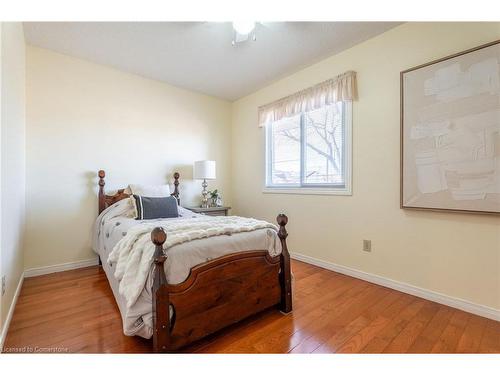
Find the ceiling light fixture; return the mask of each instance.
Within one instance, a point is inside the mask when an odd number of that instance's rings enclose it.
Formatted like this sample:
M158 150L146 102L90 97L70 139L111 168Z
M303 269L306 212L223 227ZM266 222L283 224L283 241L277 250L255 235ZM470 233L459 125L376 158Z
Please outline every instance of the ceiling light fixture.
M237 43L246 42L250 37L254 42L256 39L255 30L256 22L248 21L237 21L232 23L232 25L234 30L234 34L232 42L233 47Z
M254 30L255 26L255 22L245 21L234 21L236 22L232 22L233 28L238 34L245 35L249 34Z

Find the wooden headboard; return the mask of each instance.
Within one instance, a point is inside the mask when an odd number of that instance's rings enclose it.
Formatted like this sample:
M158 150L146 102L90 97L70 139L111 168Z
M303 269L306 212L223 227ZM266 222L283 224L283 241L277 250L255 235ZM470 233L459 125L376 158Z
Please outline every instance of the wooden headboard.
M130 197L130 194L125 193L125 189L120 189L113 195L106 195L104 189L105 183L104 179L106 174L104 170L99 170L98 174L99 180L99 187L98 200L99 214L106 208L123 199ZM177 171L173 174L174 180L174 192L170 195L175 197L179 205L180 205L179 189L178 188L180 175Z

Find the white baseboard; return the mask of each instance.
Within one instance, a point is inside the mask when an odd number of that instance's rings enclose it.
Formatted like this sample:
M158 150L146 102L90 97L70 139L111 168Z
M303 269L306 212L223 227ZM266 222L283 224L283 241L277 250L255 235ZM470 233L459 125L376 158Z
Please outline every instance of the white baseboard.
M27 269L24 273L25 277L31 277L70 270L75 269L98 265L98 257L95 258L79 261L60 264L42 267Z
M337 264L325 261L298 253L290 253L291 258L323 268L360 279L412 295L435 302L455 308L480 316L495 320L500 321L500 310L495 309L490 307L470 302L459 298L453 297L429 290L391 279Z
M25 275L24 272L22 273L18 283L13 299L9 308L9 310L6 319L2 328L0 339L0 351L3 350L4 344L7 334L11 321L17 302L22 286L24 279Z

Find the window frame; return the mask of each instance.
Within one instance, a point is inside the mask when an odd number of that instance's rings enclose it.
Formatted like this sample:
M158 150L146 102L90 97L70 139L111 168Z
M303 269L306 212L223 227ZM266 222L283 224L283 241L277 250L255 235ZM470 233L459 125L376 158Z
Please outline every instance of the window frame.
M294 185L270 184L272 180L272 164L271 160L272 156L271 133L271 126L266 126L264 132L265 142L265 153L264 168L265 172L263 193L293 194L330 195L352 195L352 101L343 101L343 107L344 143L343 147L344 181L344 185L336 184L298 184ZM304 133L305 127L304 114L300 113L301 143L301 161L301 181L304 181L305 165L305 151L304 142L305 144Z

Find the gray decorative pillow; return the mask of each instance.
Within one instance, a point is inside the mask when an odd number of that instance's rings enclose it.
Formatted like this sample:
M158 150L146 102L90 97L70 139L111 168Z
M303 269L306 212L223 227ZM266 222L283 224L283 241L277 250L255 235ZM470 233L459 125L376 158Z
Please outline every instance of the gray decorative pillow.
M165 218L171 218L178 217L178 210L177 201L174 196L164 197L147 197L133 194L133 197L136 209L136 219L141 220Z

